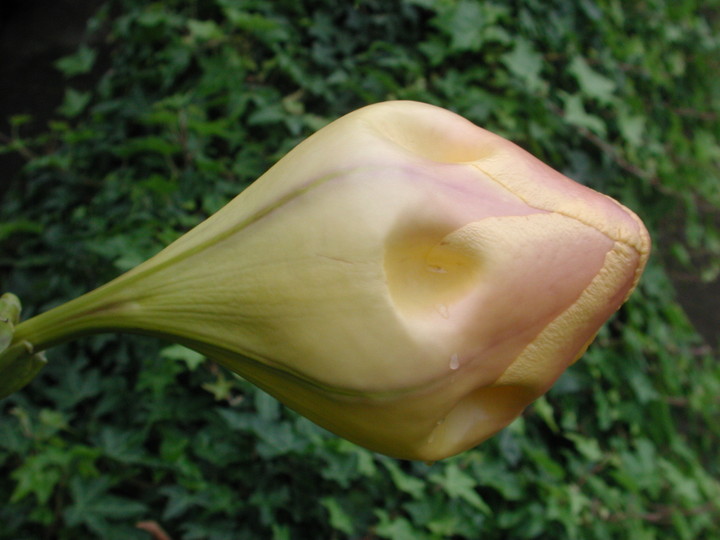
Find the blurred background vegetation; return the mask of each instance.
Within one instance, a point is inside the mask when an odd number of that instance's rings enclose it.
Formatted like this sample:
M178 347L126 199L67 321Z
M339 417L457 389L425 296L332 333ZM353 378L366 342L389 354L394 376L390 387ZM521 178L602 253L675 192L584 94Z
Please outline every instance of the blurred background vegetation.
M576 180L615 197L635 210L650 227L656 248L638 292L604 329L586 355L513 425L477 449L437 464L401 462L376 455L332 436L192 351L149 339L111 335L87 339L49 351L50 365L27 389L0 402L0 539L151 539L137 522L155 522L174 539L531 539L705 539L720 537L720 391L718 275L720 271L720 3L716 0L577 0L395 0L164 0L112 0L106 3L74 2L75 19L40 2L21 25L20 2L10 1L0 13L2 87L46 97L0 107L0 156L3 164L0 211L0 289L20 295L28 316L76 296L129 269L214 212L307 135L337 117L364 104L389 99L412 99L438 104L512 140ZM32 35L35 49L61 33L61 44L32 57L22 38Z

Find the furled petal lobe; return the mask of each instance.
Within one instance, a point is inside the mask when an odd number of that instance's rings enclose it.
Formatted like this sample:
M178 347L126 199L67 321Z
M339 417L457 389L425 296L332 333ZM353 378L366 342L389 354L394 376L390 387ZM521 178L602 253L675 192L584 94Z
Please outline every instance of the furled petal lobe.
M514 144L446 110L425 104L399 101L370 105L336 120L303 142L223 209L143 265L105 287L104 307L93 309L94 324L170 337L211 356L322 426L368 448L401 458L433 460L453 455L480 443L510 423L582 354L604 321L623 303L637 283L649 253L649 237L641 221L626 207L561 175Z

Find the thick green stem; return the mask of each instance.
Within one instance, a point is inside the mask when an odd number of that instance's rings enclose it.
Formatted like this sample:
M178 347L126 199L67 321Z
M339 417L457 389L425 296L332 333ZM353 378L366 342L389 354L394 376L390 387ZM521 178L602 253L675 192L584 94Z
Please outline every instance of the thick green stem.
M20 323L16 328L13 340L13 344L21 342L30 342L36 351L45 350L61 343L69 341L78 337L102 331L103 330L95 325L102 320L101 315L93 322L93 292L70 301L46 312Z
M31 381L47 363L42 351L59 344L86 335L123 329L132 331L129 318L121 316L133 312L133 303L122 299L118 293L128 281L120 279L14 326L18 322L20 308L19 301L12 295L4 295L0 301L0 378L0 399L20 389Z

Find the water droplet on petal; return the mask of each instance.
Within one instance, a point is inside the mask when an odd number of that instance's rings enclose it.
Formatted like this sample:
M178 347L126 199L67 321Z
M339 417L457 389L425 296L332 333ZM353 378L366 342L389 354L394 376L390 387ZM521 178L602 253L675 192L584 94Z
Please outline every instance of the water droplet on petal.
M450 363L449 365L451 370L457 370L460 366L458 354L454 353L451 357L450 359Z
M444 318L449 318L449 310L446 304L437 304L436 308L439 314Z

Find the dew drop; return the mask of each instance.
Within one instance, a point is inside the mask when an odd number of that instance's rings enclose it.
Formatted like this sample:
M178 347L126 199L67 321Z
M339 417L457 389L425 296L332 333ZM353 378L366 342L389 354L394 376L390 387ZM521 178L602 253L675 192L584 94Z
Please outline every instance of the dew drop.
M446 304L437 304L436 308L438 312L441 316L442 317L446 319L449 318L449 310Z
M460 366L458 354L454 353L451 357L449 366L451 370L457 370Z

